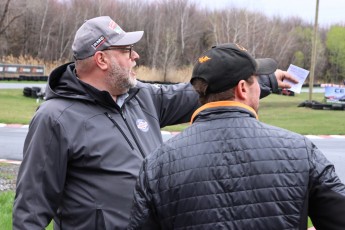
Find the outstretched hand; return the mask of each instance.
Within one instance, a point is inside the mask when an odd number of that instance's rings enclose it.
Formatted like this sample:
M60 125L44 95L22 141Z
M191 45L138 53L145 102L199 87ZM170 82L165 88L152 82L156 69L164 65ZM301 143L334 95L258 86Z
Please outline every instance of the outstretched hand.
M287 82L283 82L284 79L286 79L292 82L297 83L299 81L286 71L282 71L284 70L277 69L275 72L276 80L277 78L278 87L281 88L291 88L291 85Z

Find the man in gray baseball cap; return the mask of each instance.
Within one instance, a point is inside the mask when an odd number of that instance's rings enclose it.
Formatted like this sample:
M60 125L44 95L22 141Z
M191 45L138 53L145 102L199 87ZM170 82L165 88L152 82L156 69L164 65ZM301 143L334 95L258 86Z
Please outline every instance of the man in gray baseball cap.
M126 32L113 20L108 15L86 20L76 33L72 48L75 61L58 67L50 74L46 94L47 101L41 105L31 123L24 147L24 158L20 169L13 212L13 229L44 229L53 218L55 229L125 229L128 221L134 186L143 158L162 143L160 127L188 121L198 105L198 98L190 84L180 84L165 86L158 86L137 81L134 67L139 56L132 46L143 37L143 31Z

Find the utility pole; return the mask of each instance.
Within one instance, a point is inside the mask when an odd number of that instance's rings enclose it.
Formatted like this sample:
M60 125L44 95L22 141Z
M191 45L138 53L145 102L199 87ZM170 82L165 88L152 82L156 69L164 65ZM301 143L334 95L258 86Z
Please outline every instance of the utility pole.
M319 0L316 0L316 10L315 14L314 31L312 41L312 46L311 65L309 82L309 102L312 102L312 97L314 80L314 76L316 60L316 49L317 43L316 38L317 40L318 24L318 14L319 4Z

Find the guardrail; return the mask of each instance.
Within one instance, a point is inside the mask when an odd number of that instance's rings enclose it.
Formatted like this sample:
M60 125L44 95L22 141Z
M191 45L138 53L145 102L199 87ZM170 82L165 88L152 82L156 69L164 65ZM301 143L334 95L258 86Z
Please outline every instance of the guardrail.
M12 64L8 64L0 63L0 80L15 80L22 81L20 80L36 81L42 81L47 80L47 76L45 76L45 66L43 65L30 65Z

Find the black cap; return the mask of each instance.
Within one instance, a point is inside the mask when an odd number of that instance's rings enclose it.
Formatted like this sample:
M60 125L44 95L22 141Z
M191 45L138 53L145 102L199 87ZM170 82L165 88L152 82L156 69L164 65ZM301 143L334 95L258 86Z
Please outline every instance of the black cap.
M275 72L277 68L277 62L271 58L255 59L246 51L248 50L237 44L230 43L214 46L209 50L203 53L198 59L194 67L192 75L191 82L196 78L204 79L208 84L207 93L218 93L236 86L240 80L245 80L254 75L267 75Z

